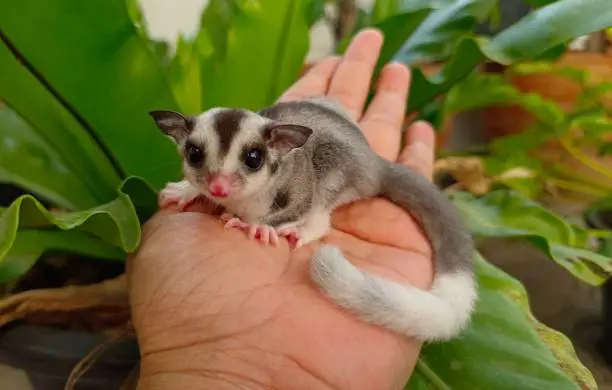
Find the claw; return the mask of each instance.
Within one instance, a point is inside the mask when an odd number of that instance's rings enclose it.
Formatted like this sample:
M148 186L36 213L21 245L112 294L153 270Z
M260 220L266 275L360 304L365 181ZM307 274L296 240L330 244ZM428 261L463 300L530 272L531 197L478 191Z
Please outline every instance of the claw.
M236 218L237 219L234 215L230 213L224 212L220 217L221 220L227 222L232 219Z
M301 240L298 234L296 229L287 229L279 232L279 236L285 237L287 240L291 249L293 250L297 249L303 245Z
M185 211L188 207L197 202L200 197L200 193L186 181L180 181L182 182L168 183L160 192L158 202L160 208L165 208L175 203L179 207L181 211Z
M240 219L235 217L231 217L226 223L223 227L227 229L232 228L237 228L241 230L244 230L248 225Z
M279 242L279 237L278 232L274 229L273 228L270 232L270 240L273 246L278 246Z
M179 202L180 198L177 197L167 193L167 192L162 191L160 194L158 203L160 208L165 208L171 205Z
M275 228L268 225L263 225L249 224L243 221L239 218L230 213L225 212L220 217L221 220L226 222L224 226L226 229L235 228L245 231L250 240L256 240L264 245L272 244L273 246L277 246L279 242L279 235Z
M179 211L184 212L190 207L202 201L204 199L201 197L196 197L198 198L183 200L178 202Z
M278 235L277 231L273 227L266 225L262 227L263 231L263 237L262 235L263 242L265 245L272 244L273 246L277 246L278 244Z

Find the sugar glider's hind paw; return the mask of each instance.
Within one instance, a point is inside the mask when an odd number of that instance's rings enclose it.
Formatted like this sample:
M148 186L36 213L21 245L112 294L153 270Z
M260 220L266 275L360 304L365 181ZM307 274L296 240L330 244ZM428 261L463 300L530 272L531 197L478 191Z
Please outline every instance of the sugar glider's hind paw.
M323 237L329 233L331 226L329 213L325 212L321 212L317 213L312 213L305 219L296 224L292 223L282 226L277 229L278 235L284 237L287 239L292 250L296 250L306 245Z
M225 228L236 228L245 232L251 240L255 239L259 242L264 245L272 244L274 246L278 246L279 238L277 231L273 227L266 225L262 225L248 224L232 214L228 213L224 213L221 217L221 220L225 221Z
M257 239L261 244L267 245L270 243L274 246L278 246L279 239L277 231L272 227L268 225L250 225L248 228L248 235L250 239Z
M287 234L284 233L283 235L287 240L292 250L296 250L303 246L304 245L303 241L300 237L297 232L291 232Z
M178 182L172 182L167 184L165 188L161 190L159 198L159 208L165 208L173 204L177 205L181 211L185 210L191 205L196 202L201 195L200 192L187 181L185 180Z
M300 236L299 228L288 228L284 229L277 230L278 236L283 237L288 241L289 245L292 250L296 250L305 244L304 243Z

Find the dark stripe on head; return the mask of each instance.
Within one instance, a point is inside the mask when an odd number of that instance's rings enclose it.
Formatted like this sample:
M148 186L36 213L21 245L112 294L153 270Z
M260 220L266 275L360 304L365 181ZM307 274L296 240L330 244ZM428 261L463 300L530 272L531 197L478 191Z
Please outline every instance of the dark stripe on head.
M245 115L244 111L237 109L225 109L215 115L214 128L218 135L219 139L221 156L227 154L233 139L240 129L240 124Z

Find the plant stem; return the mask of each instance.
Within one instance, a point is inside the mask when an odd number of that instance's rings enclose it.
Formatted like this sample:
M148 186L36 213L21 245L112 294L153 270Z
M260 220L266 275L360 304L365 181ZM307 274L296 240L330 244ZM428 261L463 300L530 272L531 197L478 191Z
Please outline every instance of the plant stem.
M573 183L569 181L558 179L548 179L547 181L555 186L576 192L579 192L585 194L599 197L604 195L607 193L604 191L599 191L595 189L589 187L589 186L578 183Z
M553 166L548 170L556 175L560 174L564 179L569 177L572 182L577 182L581 185L587 186L591 188L595 188L602 191L606 193L612 191L612 185L592 178L586 177L583 172L580 171L569 165L559 162L555 162Z
M598 238L607 238L612 237L612 231L605 230L599 229L589 229L588 232L591 236Z
M442 390L450 390L452 389L427 365L421 357L416 363L416 367L426 379L430 381L430 384L434 386L431 388Z
M587 155L583 153L571 143L568 136L563 136L559 139L561 144L566 150L566 151L576 159L594 171L599 173L611 179L612 179L612 172L608 171L605 166L592 159Z

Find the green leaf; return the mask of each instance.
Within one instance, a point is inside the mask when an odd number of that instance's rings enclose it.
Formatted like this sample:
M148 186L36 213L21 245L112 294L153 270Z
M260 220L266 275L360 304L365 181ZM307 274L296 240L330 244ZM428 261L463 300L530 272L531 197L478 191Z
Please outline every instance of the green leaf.
M533 7L537 7L536 8L544 6L555 2L559 0L525 0L525 2Z
M135 250L138 244L140 236L140 226L131 199L127 194L120 192L114 201L86 210L70 212L50 212L37 200L30 195L24 195L15 200L11 205L0 214L0 258L4 255L11 246L18 229L49 228L58 228L64 230L76 229L93 234L105 242L129 252Z
M288 2L279 2L274 0L235 1L238 8L229 20L228 28L223 31L213 24L203 26L204 31L215 30L216 34L199 34L197 46L201 54L201 60L207 63L201 65L202 99L204 110L216 106L228 106L258 109L275 101L285 89L291 85L297 78L305 60L309 44L309 29L311 0L299 0ZM219 45L226 48L225 54L217 55ZM212 48L214 55L210 53Z
M503 64L510 64L518 61L532 59L541 54L546 50L560 44L565 43L574 38L607 28L612 25L612 10L607 0L560 0L536 10L525 17L515 24L497 35L483 47L487 57Z
M242 1L236 0L211 0L203 11L200 23L201 25L200 37L197 39L202 39L201 35L206 35L213 45L216 56L224 60L227 56L228 42L229 31L236 15L240 9L238 5Z
M4 281L20 276L27 271L42 254L50 250L69 252L106 259L123 259L126 254L136 250L140 242L140 224L145 222L157 209L157 196L153 187L142 179L135 177L130 177L124 181L113 201L85 210L73 212L51 212L31 195L24 195L15 200L7 209L0 209L0 279Z
M326 2L333 0L310 0L309 5L307 11L307 24L311 27L320 20L325 17L325 6ZM363 11L360 8L359 11Z
M599 148L598 150L598 154L601 156L612 156L612 142L608 142L606 143L602 143Z
M172 87L173 94L181 112L193 115L199 114L202 110L202 93L200 79L200 58L197 48L193 42L186 41L182 36L178 41L175 54L166 69L167 75L169 82Z
M585 214L589 214L596 213L601 211L612 210L612 193L602 197L596 200L589 205L585 211ZM603 222L599 222L599 224L603 224Z
M600 138L612 133L612 119L607 116L603 113L596 113L592 115L587 114L574 117L570 125L574 127L580 128L583 132L585 137L597 139L597 141L602 142Z
M464 13L458 12L457 16L450 14L445 7L434 12L424 23L428 26L416 32L421 39L406 37L408 43L400 52L392 57L411 66L417 60L449 58L440 73L428 78L416 67L413 72L408 110L413 111L419 109L469 75L485 58L507 65L554 54L571 39L596 31L612 25L612 8L607 6L607 0L593 0L586 2L579 0L561 0L538 9L490 39L471 37L474 16L470 17L470 12L474 11L475 16L487 15L488 10L486 2L474 3L473 8L468 8L470 2L462 1L453 2L449 7L459 10L460 6L465 6ZM379 68L389 60L381 56ZM439 22L439 26L434 25L435 20ZM375 25L379 28L383 21ZM387 37L385 29L380 28ZM441 16L434 19L434 15ZM577 14L576 9L581 9Z
M398 14L403 14L424 9L439 9L447 7L454 4L456 0L377 0L375 3L371 13L372 15L372 22L377 23L394 16Z
M65 106L72 107L71 114L85 124L88 131L99 140L109 159L116 161L122 175L135 175L143 177L157 188L180 176L180 165L174 145L158 130L147 113L154 109L178 109L158 59L132 22L125 0L88 1L68 0L41 3L35 0L14 1L0 0L0 23L3 40L11 45L31 72L35 72L37 78L46 80L46 89L55 91L57 96L61 96ZM0 85L11 81L12 73L0 72ZM33 116L17 110L28 121ZM13 102L2 93L2 97L14 108Z
M451 2L446 6L434 10L406 40L400 49L394 55L392 59L408 64L441 60L447 58L461 38L471 34L472 29L492 12L498 0L459 0Z
M146 29L146 24L142 10L141 5L138 0L125 0L126 5L128 13L135 27L138 31L142 38L149 40L148 33Z
M526 291L520 283L483 259L478 255L476 259L476 270L479 286L479 295L474 316L469 327L460 338L449 342L426 345L423 349L420 359L406 389L441 389L464 390L483 389L516 390L518 383L521 390L533 390L550 389L561 390L598 389L593 376L578 360L570 342L566 337L537 321L530 312Z
M125 258L125 252L118 248L110 245L84 232L73 230L66 231L58 230L43 230L25 229L18 232L8 252L0 261L0 284L19 278L27 272L43 254L50 252L67 252L95 258L111 260L121 260Z
M537 94L521 92L506 80L504 76L489 74L474 73L455 85L447 94L444 107L445 115L455 114L459 112L497 105L508 105L512 104L519 105L544 123L553 127L561 126L565 119L565 112L553 101L546 100Z
M522 159L527 160L530 152L552 139L557 138L557 133L550 127L537 123L526 128L523 132L507 135L499 138L493 141L490 146L492 154L500 158L511 156L521 156Z
M401 48L405 41L407 36L411 36L431 14L432 11L428 9L422 9L412 12L395 15L381 22L377 26L385 35L385 40L380 55L379 63L384 64L391 60L394 55Z
M473 234L484 237L521 237L526 239L556 262L578 278L592 285L601 285L612 273L612 259L606 257L588 250L588 235L585 229L568 223L562 218L522 195L510 190L495 190L481 198L477 198L466 192L456 192L451 194L454 203L463 217Z
M485 168L487 176L495 177L495 182L492 189L505 188L509 188L515 190L530 199L536 198L541 192L543 188L542 179L545 173L541 163L538 159L532 157L528 154L528 150L518 149L512 149L505 153L494 154L484 157Z
M112 199L120 180L106 156L93 139L57 100L13 55L5 44L0 41L0 97L9 107L0 107L0 137L3 141L0 154L0 181L14 183L38 194L59 205L71 209L86 208Z
M471 38L463 38L457 45L454 50L455 54L449 58L446 64L439 73L431 77L426 76L421 69L413 67L407 111L414 111L419 109L433 100L439 95L447 91L454 85L469 75L474 69L484 58L481 50L477 42Z
M554 62L546 61L533 61L529 62L521 63L515 65L510 68L509 72L513 74L526 75L548 74L562 76L582 85L586 84L589 78L589 74L586 70L569 66L560 66Z
M32 192L56 205L70 209L76 209L84 207L90 207L98 203L97 197L68 165L63 155L59 153L33 128L8 107L0 107L0 134L2 138L0 145L0 182L11 183ZM100 183L101 191L105 188L104 184Z
M137 177L128 177L122 184L119 190L130 198L135 209L141 224L144 224L154 213L158 211L158 200L157 191L147 182L141 178Z
M2 215L0 219L0 258L4 256L12 244L18 229L25 228L58 228L64 230L76 229L93 234L105 242L129 252L136 249L140 236L140 228L137 216L129 197L121 193L115 200L88 210L62 213L58 212L52 213L44 208L42 204L30 195L24 195L15 200L11 205Z
M376 23L384 20L397 14L398 12L398 0L376 0L372 9L371 14L371 18L372 22Z

